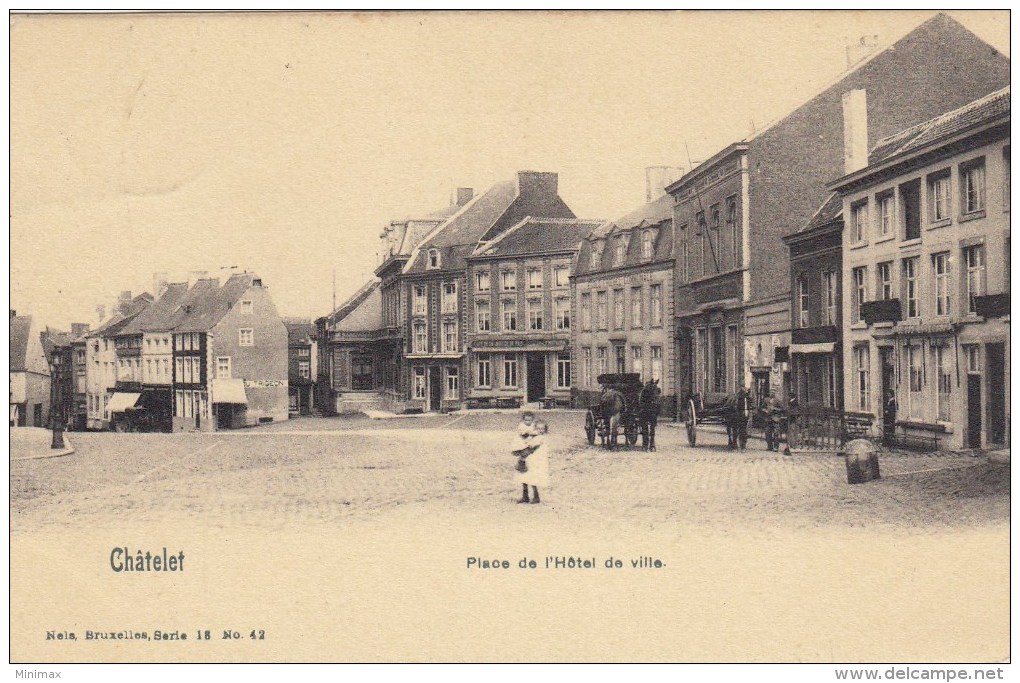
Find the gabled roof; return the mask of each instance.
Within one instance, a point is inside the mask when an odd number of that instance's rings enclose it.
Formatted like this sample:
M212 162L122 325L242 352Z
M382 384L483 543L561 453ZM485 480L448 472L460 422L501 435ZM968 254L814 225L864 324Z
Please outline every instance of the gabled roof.
M603 222L599 220L573 219L548 219L527 217L489 242L481 242L474 250L471 256L513 256L533 254L577 251L583 238Z
M221 287L217 287L219 280L200 280L192 289L197 288L203 281L212 285L195 302L191 311L173 329L177 332L203 332L212 329L230 310L243 294L249 290L257 276L253 273L246 272L232 275Z
M174 314L188 293L189 289L188 283L169 283L166 289L160 297L137 316L130 323L120 330L120 335L139 334L146 332L162 332L169 331L173 328Z
M284 318L283 321L288 333L288 345L295 345L310 344L316 332L316 326L309 318Z
M380 287L376 283L376 286L369 288L367 292L356 305L348 309L346 313L342 318L337 320L331 329L338 332L369 332L376 331L382 328L382 300Z
M45 354L48 359L55 348L69 346L71 342L71 336L69 332L47 329L40 332L40 340Z
M27 349L32 327L32 316L15 316L9 318L9 342L10 372L24 372L26 368Z
M838 193L832 193L819 208L809 222L794 234L808 232L814 229L828 224L842 216L843 211L842 196Z
M381 284L379 280L373 280L368 282L364 285L325 318L326 327L330 328L340 321L344 319L375 291L378 290Z
M916 150L936 141L947 138L1010 113L1010 87L1008 86L965 105L878 141L869 156L869 164L875 164L890 158Z
M125 306L125 312L116 312L112 317L95 329L86 334L86 338L95 337L104 337L115 336L133 320L138 315L153 303L153 297L146 292L135 297Z

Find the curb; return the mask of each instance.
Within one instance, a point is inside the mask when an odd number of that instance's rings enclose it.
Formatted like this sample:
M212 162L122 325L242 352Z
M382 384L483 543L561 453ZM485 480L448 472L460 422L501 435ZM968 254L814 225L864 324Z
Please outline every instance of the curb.
M10 458L10 462L31 460L46 459L68 456L74 453L75 449L70 441L65 434L64 438L65 446L64 450L52 451L44 454L20 457L14 458Z

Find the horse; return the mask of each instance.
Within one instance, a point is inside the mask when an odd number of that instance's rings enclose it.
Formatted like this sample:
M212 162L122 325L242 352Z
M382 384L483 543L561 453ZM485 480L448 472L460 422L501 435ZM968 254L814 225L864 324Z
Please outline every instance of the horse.
M656 451L655 438L657 420L661 406L661 390L658 385L660 380L650 380L644 386L639 395L637 416L642 437L642 449L646 451Z
M626 406L626 402L623 394L615 389L606 389L601 396L599 404L599 408L603 416L604 423L608 428L608 446L612 451L617 447L617 437L622 415ZM603 446L607 445L605 439L603 439Z
M736 394L727 397L724 421L727 433L729 449L734 450L745 450L748 436L747 429L752 410L752 404L750 393L742 387Z

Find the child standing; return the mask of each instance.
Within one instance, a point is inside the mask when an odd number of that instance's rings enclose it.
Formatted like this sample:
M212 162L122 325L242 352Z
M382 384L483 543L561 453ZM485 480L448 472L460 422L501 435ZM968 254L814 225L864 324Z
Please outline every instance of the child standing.
M535 434L527 439L527 448L519 454L525 463L525 471L518 473L518 481L522 486L522 498L517 502L536 504L540 503L539 487L546 488L549 484L549 454L551 447L547 439L548 426L543 422L539 421L535 423ZM528 489L529 484L532 492L530 498Z

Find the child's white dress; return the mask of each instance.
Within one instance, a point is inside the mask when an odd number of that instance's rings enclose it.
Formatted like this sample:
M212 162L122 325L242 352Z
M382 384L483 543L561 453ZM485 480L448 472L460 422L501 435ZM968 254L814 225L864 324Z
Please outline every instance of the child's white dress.
M541 488L548 487L550 482L549 469L549 455L551 448L548 442L548 437L544 436L535 437L532 443L540 446L526 458L527 472L516 472L516 478L518 486L524 484Z

